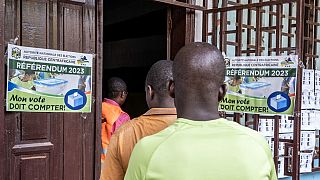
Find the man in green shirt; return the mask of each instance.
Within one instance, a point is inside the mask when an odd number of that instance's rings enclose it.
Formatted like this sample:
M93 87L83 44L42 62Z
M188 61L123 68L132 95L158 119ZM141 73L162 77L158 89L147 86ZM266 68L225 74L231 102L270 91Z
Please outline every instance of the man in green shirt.
M171 82L170 90L171 96L175 98L178 119L175 123L164 130L154 135L142 139L135 147L131 156L125 180L240 180L277 180L272 155L266 140L257 132L238 124L219 117L218 106L219 100L223 99L226 89L224 84L225 66L223 56L217 48L207 43L192 43L182 48L178 53L174 61L173 70L173 78L174 82Z

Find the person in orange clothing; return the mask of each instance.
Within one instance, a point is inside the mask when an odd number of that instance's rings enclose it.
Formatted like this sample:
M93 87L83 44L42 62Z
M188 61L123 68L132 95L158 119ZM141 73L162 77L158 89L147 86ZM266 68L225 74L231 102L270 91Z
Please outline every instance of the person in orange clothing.
M107 151L108 145L109 145L111 136L115 131L117 129L124 123L130 120L130 118L128 114L122 110L120 106L125 102L128 93L126 84L122 79L115 77L113 77L108 80L107 85L108 94L108 98L104 99L103 103L102 104L102 127L101 131L102 145L103 151L101 155L101 161L102 165L103 165Z
M105 165L102 169L100 180L123 180L126 172L131 153L136 143L141 139L146 136L152 135L164 129L176 121L176 110L174 107L174 100L169 95L169 81L172 80L172 61L166 60L162 60L155 63L148 72L145 85L146 95L146 99L149 109L145 114L126 123L118 129L112 137L108 148L108 152L106 156Z

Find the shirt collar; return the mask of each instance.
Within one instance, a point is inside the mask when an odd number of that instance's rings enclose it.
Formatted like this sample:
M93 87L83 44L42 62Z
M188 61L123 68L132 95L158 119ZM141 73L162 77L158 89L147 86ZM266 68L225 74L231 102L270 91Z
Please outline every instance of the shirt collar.
M144 116L159 115L176 115L176 108L151 108L151 109L147 111L144 115Z
M110 99L104 98L104 102L111 104L115 106L119 106L120 108L120 105L115 101Z

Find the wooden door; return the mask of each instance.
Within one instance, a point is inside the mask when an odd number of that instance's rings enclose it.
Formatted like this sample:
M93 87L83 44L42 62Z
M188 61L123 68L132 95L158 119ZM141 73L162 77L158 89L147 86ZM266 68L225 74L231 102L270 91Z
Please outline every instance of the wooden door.
M4 146L0 148L4 152L0 157L0 179L13 180L13 179L30 180L37 179L41 180L54 179L59 180L98 179L100 170L100 156L99 152L100 140L100 121L98 121L100 112L100 101L92 101L92 113L83 114L79 113L20 113L6 112L1 108L0 126L5 126L0 128L0 140L4 139ZM99 53L94 61L93 70L93 99L101 99L101 77L101 69L95 67L101 67L101 39L99 27L101 13L98 9L102 1L90 0L5 0L4 42L6 43L11 39L19 36L18 45L88 53ZM1 80L0 78L1 90L4 86L6 80L3 76L5 66L0 63ZM5 94L1 91L1 97Z

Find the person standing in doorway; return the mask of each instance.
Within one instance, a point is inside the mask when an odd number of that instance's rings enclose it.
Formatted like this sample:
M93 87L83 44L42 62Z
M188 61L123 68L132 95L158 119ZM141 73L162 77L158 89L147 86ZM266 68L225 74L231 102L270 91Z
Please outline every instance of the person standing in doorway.
M271 151L265 139L262 135L255 131L239 124L219 117L218 106L219 102L224 96L226 92L226 85L224 84L225 72L225 64L224 59L221 53L216 47L206 43L201 43L191 43L182 48L177 54L174 60L173 67L173 80L170 84L170 94L174 98L178 118L175 123L159 133L144 138L137 143L131 155L126 175L125 180L215 180L277 180Z
M123 180L128 164L131 153L136 143L142 138L156 133L164 129L173 123L174 123L177 117L173 98L169 94L169 81L172 80L172 61L168 60L162 60L155 63L150 69L147 75L145 83L146 99L149 109L145 114L126 123L116 131L116 133L112 136L105 162L105 166L102 168L102 172L100 180Z
M109 145L111 136L115 131L117 129L124 123L130 120L130 116L125 112L122 110L120 106L124 103L128 95L126 83L121 79L117 77L111 77L107 82L107 89L108 93L107 98L103 100L102 107L102 127L101 131L102 145L103 151L101 155L101 160L102 166L103 166L108 146Z

